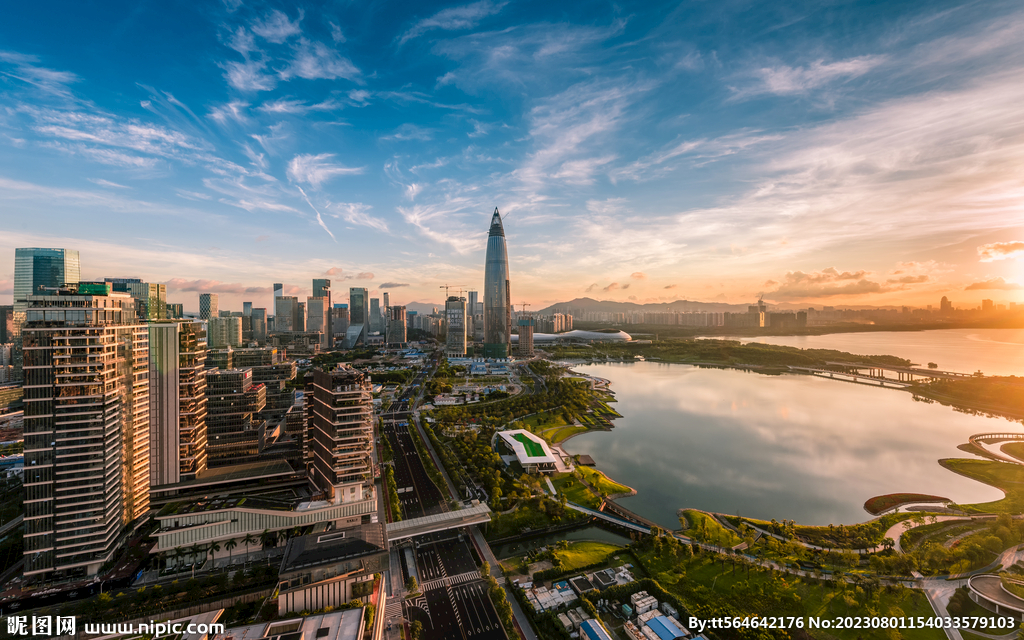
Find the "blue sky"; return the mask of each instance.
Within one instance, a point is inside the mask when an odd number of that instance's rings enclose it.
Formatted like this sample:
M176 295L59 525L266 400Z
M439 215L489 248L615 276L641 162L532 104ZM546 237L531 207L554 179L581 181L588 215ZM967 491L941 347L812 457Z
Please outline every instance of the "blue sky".
M269 305L271 283L281 281L307 296L311 277L333 277L336 289L362 285L401 302L440 300L442 283L480 288L487 223L495 205L507 216L513 300L538 306L579 296L645 302L681 299L744 302L758 295L786 304L935 304L942 294L965 306L984 298L1024 302L1024 117L1019 107L1024 97L1024 8L1018 2L568 3L521 2L272 4L235 2L20 3L6 7L0 30L0 304L10 300L15 246L62 246L81 250L84 278L131 275L169 285L169 298L195 310L200 291L220 292L223 307L240 309L242 299Z

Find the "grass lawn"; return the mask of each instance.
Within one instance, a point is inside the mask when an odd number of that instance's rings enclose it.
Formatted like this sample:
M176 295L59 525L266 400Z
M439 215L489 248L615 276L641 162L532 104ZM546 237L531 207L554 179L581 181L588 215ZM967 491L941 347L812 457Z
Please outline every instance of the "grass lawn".
M1024 442L1011 442L1002 445L1000 449L1002 452L1024 462Z
M656 559L651 552L645 552L643 558L656 579L665 589L676 594L693 615L701 616L700 611L711 609L718 615L807 616L825 617L882 615L932 618L933 612L922 591L909 589L867 591L852 584L841 590L827 583L817 584L788 575L773 574L765 570L731 563L728 556L703 555L676 561L664 555ZM872 637L871 630L843 629L815 630L805 629L813 638L848 640ZM933 629L903 629L900 637L909 640L939 640L945 638L944 631Z
M1005 513L1016 514L1024 512L1024 467L1016 465L988 460L962 459L943 459L938 462L944 467L972 479L988 484L1001 490L1006 494L1003 499L992 502L960 506L966 511L978 513Z
M542 428L546 429L565 425L567 424L563 417L560 409L556 412L546 411L526 417L518 421L527 425L530 431L534 431L538 428Z
M585 485L574 478L569 474L560 474L558 478L553 478L552 482L556 489L560 493L564 493L568 501L577 504L595 509L599 507L601 503L601 498L588 489Z
M683 532L692 538L721 546L734 546L742 542L740 536L720 524L717 520L705 513L695 510L688 509L683 511L689 527Z
M542 435L547 440L552 443L558 443L573 435L585 432L589 430L586 427L577 425L568 425L552 430L547 430Z
M577 468L584 478L600 492L610 495L622 493L632 493L632 488L613 481L598 470L583 466L577 466Z
M561 568L568 570L572 570L597 563L602 562L612 554L622 553L624 548L607 543L590 541L571 542L567 550L559 550L554 553L562 561Z
M900 538L901 547L906 551L912 550L927 534L937 533L928 540L941 544L953 537L975 528L982 529L988 527L985 522L976 523L969 521L944 521L915 527L903 533Z

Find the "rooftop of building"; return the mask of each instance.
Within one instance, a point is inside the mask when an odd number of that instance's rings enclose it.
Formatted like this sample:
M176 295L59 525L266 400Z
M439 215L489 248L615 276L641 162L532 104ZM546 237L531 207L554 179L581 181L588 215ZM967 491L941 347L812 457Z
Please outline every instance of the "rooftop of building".
M263 497L245 496L243 497L214 497L206 499L195 499L168 504L157 514L157 518L163 518L239 508L265 510L293 511L294 502L275 500Z
M387 550L383 524L372 523L340 530L335 530L291 538L286 547L280 570L282 574L307 568L325 565L345 560L384 552Z
M554 463L555 459L546 442L535 435L523 429L496 432L498 436L502 438L513 450L521 463Z
M199 473L196 478L171 485L162 485L153 488L157 491L179 488L185 489L208 485L212 485L250 480L254 482L263 479L278 476L287 476L294 475L295 471L286 460L280 459L276 460L268 460L214 468L208 468Z
M256 640L264 638L276 638L280 640L358 640L363 630L363 608L357 608L300 618L277 620L240 627L227 628L223 633L210 636L210 640L237 640L241 639Z

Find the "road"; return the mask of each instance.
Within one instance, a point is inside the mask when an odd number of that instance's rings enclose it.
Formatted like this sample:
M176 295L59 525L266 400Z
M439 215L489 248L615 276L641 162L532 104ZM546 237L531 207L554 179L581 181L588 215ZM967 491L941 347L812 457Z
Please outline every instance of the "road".
M418 620L423 626L423 640L506 640L506 635L487 592L487 584L482 578L471 552L466 532L459 529L416 537L403 544L397 555L401 559L391 567L393 572L400 571L403 586L411 573L407 563L410 558L415 564L414 570L419 577L419 595L405 600L404 589L395 593L395 602L403 601L401 613L396 605L390 603L385 614L392 625L387 635L388 640L397 639L399 616L407 625ZM426 384L436 366L432 363L423 368L382 415L382 437L387 438L394 455L395 478L404 516L409 518L441 513L448 510L447 487L439 488L431 481L409 433L409 426Z

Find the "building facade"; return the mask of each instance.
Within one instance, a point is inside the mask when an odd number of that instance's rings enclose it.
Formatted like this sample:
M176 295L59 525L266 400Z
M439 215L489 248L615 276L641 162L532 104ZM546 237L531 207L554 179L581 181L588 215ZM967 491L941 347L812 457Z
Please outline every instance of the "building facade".
M446 335L445 356L451 358L461 358L466 356L467 350L467 317L466 298L457 296L449 296L446 301L445 308Z
M317 487L328 495L344 501L362 494L365 487L373 488L373 400L370 382L363 373L351 368L340 366L331 372L313 371L312 394L306 394L306 401L312 403L311 419L310 450L312 458L311 479Z
M243 345L242 317L230 316L232 317L222 317L210 318L208 322L208 340L210 348L215 349L222 349L230 347L238 348Z
M219 298L218 294L202 293L204 294L200 294L199 303L199 311L201 319L207 319L214 318L219 316Z
M485 261L485 277L483 294L484 311L483 326L484 358L505 358L509 356L509 347L511 343L511 309L507 252L504 232L500 213L495 209L489 229Z
M206 395L206 366L207 352L206 327L201 321L186 322L154 322L149 324L150 352L150 486L158 486L191 480L207 468Z
M524 358L529 358L534 356L534 339L535 321L532 316L523 316L517 319L518 333L517 356Z
M134 298L125 293L112 293L105 283L83 283L28 297L23 335L25 383L25 576L30 580L61 580L94 576L116 551L127 525L147 513L149 506L149 360L148 328L137 321Z
M266 407L267 389L263 384L254 384L252 368L220 370L207 369L207 467L218 467L257 461L260 441L265 425L258 415Z
M350 288L349 301L349 322L343 348L350 349L358 345L365 344L368 333L368 310L369 298L367 288Z
M393 346L399 346L405 344L407 340L406 311L406 306L393 306L389 308L389 315L386 339L387 344Z
M13 345L12 352L12 380L21 380L22 355L20 335L20 328L25 321L25 315L28 305L28 296L38 294L41 287L55 288L65 284L77 283L80 279L80 256L77 250L50 248L15 248L15 272L14 277L12 315L10 326L10 341Z

